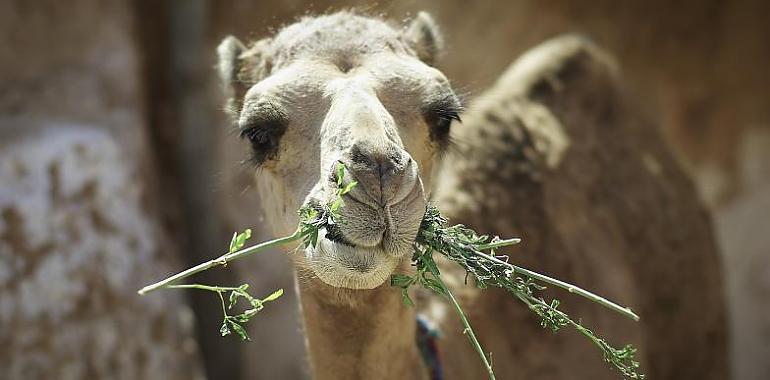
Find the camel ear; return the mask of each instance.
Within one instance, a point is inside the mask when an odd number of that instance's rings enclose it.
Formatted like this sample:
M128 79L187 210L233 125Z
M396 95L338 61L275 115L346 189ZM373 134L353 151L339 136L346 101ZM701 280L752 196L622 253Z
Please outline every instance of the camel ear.
M232 86L237 82L241 64L240 58L241 54L247 49L244 44L234 36L226 36L217 48L218 62L218 68L220 79L225 87L228 88Z
M258 41L248 48L240 41L236 37L228 36L217 46L219 76L228 97L227 109L236 119L242 104L242 99L249 87L263 78L270 69L270 56L269 51L270 39L265 39Z
M427 64L433 66L436 62L444 46L444 42L443 37L437 25L432 16L425 12L419 12L416 17L405 30L402 37L404 41L408 43L417 54L418 58Z

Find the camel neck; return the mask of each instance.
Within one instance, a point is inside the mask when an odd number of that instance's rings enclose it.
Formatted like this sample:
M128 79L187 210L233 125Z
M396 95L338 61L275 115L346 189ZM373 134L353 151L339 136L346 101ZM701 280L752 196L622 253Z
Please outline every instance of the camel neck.
M417 379L425 378L426 372L416 342L416 317L415 310L402 304L400 292L386 283L372 290L354 290L335 288L314 279L298 284L313 378L318 380L337 379L379 379L384 378Z

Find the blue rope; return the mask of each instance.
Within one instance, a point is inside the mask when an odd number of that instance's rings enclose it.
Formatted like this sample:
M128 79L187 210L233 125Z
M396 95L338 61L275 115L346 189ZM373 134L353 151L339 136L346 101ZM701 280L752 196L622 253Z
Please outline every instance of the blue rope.
M443 380L443 374L438 349L437 341L440 336L439 330L427 319L421 315L417 315L417 332L416 341L423 360L429 372L429 376L431 380Z

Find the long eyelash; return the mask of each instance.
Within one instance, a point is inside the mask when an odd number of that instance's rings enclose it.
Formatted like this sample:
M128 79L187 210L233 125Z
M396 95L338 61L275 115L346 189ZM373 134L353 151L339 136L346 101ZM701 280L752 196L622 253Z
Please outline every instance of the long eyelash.
M455 121L462 122L460 117L461 109L453 108L445 108L447 109L433 110L434 113L437 117L450 122Z
M265 143L269 137L267 132L263 129L258 127L249 127L240 131L239 136L242 139L247 138L252 142L256 139L260 143Z
M430 112L436 116L451 120L461 121L459 115L464 111L462 104L458 102L458 98L446 98L437 102L430 108Z
M457 103L456 99L445 99L445 100L434 105L429 109L428 114L434 119L434 123L439 122L448 124L445 126L446 131L440 131L439 135L433 134L436 132L431 132L431 137L436 139L436 140L442 148L438 150L442 156L446 151L455 149L456 145L451 136L451 130L450 126L453 121L462 122L460 115L462 111L462 105Z

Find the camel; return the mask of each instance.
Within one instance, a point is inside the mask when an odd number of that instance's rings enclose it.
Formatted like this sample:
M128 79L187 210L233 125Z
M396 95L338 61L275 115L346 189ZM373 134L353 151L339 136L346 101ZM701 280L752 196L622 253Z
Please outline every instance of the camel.
M334 197L338 182L359 182L345 197L336 232L322 235L318 245L293 253L312 376L316 379L437 379L436 369L426 364L416 342L419 312L441 330L437 356L444 379L481 379L487 374L463 334L459 322L439 297L416 293L418 309L403 306L400 292L389 286L389 276L410 271L411 247L429 199L454 221L466 223L484 233L523 237L524 245L506 250L512 260L556 275L635 307L643 319L637 324L564 294L566 308L616 345L634 342L650 378L717 379L727 378L721 274L708 220L687 179L648 122L628 106L618 80L617 66L608 55L586 39L569 35L546 43L517 60L466 112L448 80L436 66L443 47L443 38L432 16L420 12L404 27L349 10L300 20L247 46L231 35L218 46L220 76L229 93L227 109L252 150L255 181L267 220L277 236L292 233L298 224L297 210L303 205L326 202ZM525 308L501 291L476 289L463 283L464 274L444 261L441 269L463 302L500 379L606 379L620 377L602 361L599 352L575 333L547 334ZM685 220L688 226L673 230L669 224ZM347 168L341 179L336 168L341 162Z

